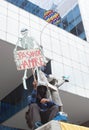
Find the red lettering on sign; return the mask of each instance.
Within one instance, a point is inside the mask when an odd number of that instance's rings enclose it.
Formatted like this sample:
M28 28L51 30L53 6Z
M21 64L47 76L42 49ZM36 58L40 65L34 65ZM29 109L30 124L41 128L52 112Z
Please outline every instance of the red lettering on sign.
M44 59L42 53L40 49L35 49L33 50L25 50L17 51L17 55L15 60L17 63L16 62L17 66L17 69L20 70L33 68L41 66L45 65L44 64Z
M24 52L20 52L18 53L17 54L19 59L23 59L25 57L25 53Z
M22 65L23 69L28 68L28 64L26 60L25 59L22 63Z

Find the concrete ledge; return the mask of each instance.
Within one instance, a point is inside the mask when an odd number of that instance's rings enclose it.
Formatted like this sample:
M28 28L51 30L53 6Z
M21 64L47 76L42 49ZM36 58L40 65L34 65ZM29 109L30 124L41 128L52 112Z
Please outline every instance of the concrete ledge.
M38 128L35 130L61 130L61 128L59 122L60 121L55 121L53 120L49 122Z

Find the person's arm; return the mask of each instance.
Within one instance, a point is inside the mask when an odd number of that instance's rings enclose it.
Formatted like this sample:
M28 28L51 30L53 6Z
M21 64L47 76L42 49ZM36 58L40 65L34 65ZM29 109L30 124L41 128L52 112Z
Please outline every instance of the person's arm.
M49 108L54 105L57 105L52 101L50 101L50 100L46 98L42 98L40 102L40 103L44 103L42 104L47 103L47 105Z
M40 101L40 103L45 103L50 102L49 99L45 98L42 98Z
M33 82L33 90L31 94L32 100L36 100L37 94L37 81L35 79Z
M37 81L33 81L33 90L30 96L27 97L28 102L29 106L31 103L35 103L36 102L37 94Z
M54 105L58 105L54 102L52 101L48 101L50 102L47 102L47 105L49 108L53 106Z
M33 87L36 91L37 89L37 82L36 78L33 82Z
M37 92L34 88L30 96L27 97L28 104L30 105L32 103L36 103L36 98Z

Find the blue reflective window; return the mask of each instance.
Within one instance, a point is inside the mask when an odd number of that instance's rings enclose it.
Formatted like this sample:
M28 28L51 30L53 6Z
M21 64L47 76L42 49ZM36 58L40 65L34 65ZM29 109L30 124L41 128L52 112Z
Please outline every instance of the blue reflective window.
M67 16L68 25L69 24L70 24L74 21L73 12L74 11L70 11Z
M79 29L76 28L78 27L80 22L82 22L81 14L80 13L79 6L77 5L72 9L71 10L64 18L63 17L61 21L63 21L57 26L60 27L67 31L73 33L71 32L75 32L73 34L80 37L79 33L81 32ZM24 9L29 12L36 15L37 16L43 19L43 17L45 10L41 8L38 6L37 6L29 1L25 0L5 0L9 2L10 2L23 9ZM82 28L82 33L85 34L82 36L85 36L84 38L81 39L86 39L86 38L84 28L83 26Z
M82 19L80 13L80 11L78 5L76 5L62 20L62 24L63 24L62 28L69 32L70 32L75 35L85 40L86 40L86 38L84 28L82 23Z
M78 5L73 9L73 14L74 18L75 18L80 15L80 11Z

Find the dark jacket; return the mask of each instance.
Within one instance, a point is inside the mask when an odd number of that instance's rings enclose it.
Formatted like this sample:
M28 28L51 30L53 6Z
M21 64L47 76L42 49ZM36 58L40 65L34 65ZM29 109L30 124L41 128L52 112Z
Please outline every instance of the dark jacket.
M40 103L41 99L43 98L47 98L46 94L47 90L48 89L44 86L38 86L36 91L36 89L33 89L33 90L30 96L28 96L28 103L29 105L33 103L37 103L39 107L40 107L42 111L44 111L51 107L51 106L56 105L53 101L50 101L46 103Z

